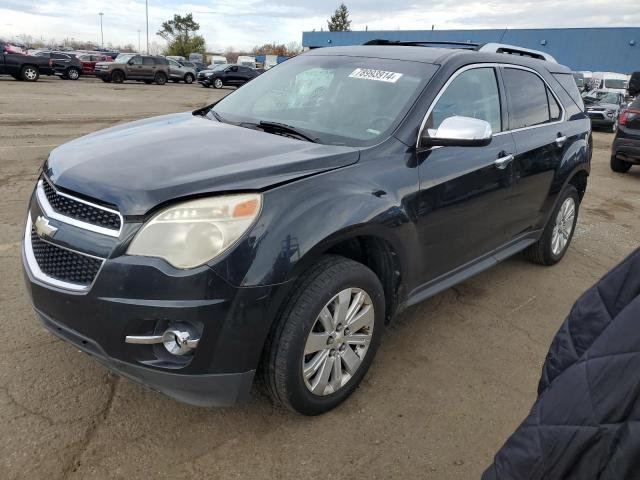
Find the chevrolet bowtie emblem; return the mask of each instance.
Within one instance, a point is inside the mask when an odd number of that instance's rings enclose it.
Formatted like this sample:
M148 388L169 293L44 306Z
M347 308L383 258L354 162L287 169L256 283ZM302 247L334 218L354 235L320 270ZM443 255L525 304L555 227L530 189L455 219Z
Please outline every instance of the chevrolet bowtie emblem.
M47 218L42 216L38 216L34 224L36 232L40 237L46 236L49 237L53 237L58 229L50 224Z

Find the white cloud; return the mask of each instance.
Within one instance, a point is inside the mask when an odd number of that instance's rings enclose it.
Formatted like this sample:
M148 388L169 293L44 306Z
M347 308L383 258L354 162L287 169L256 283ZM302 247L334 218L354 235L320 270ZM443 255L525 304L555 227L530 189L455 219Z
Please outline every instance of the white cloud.
M549 0L510 2L503 0L440 0L417 3L413 0L354 0L346 2L350 9L353 29L429 29L433 23L438 29L465 28L519 28L609 26L634 26L640 24L640 11L636 9L620 9L618 4L610 0ZM185 3L178 0L149 0L149 23L150 41L160 41L155 34L163 22L175 14L193 13L210 48L216 50L232 47L241 49L272 41L283 43L301 40L302 31L326 28L326 21L340 0L218 0L214 3L202 0L191 0ZM100 42L99 12L104 12L104 43L138 45L138 30L142 30L142 45L145 41L145 3L140 0L43 0L0 0L0 36L9 37L25 34L62 41L64 38Z

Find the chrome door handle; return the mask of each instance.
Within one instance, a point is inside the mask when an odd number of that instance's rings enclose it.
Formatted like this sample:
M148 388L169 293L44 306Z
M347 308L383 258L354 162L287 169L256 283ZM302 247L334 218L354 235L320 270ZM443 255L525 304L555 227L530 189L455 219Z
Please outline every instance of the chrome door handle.
M500 157L494 161L494 165L499 169L505 169L508 165L508 164L514 160L514 156L513 154L509 154L504 156Z
M567 136L558 136L555 140L555 142L558 147L562 147L565 143L567 139Z

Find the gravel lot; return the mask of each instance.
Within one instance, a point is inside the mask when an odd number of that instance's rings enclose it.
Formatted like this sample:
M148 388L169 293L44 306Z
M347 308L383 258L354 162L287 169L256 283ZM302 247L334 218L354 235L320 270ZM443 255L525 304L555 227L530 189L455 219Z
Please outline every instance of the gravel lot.
M115 85L84 78L74 82L47 77L32 85L0 77L0 195L3 200L0 216L0 330L10 336L0 353L0 477L8 479L109 478L135 479L165 478L341 478L462 479L477 478L500 446L527 413L534 400L540 369L551 338L580 293L640 244L640 167L623 176L608 169L611 134L595 133L593 167L574 240L563 262L550 269L514 258L405 312L388 331L370 372L359 390L343 406L319 418L306 418L278 409L257 391L247 406L228 409L205 409L183 405L114 376L89 357L49 334L38 324L26 297L20 265L20 238L27 201L36 180L37 170L52 148L75 137L118 123L148 116L192 109L206 104L231 91L172 84L161 87L139 83Z

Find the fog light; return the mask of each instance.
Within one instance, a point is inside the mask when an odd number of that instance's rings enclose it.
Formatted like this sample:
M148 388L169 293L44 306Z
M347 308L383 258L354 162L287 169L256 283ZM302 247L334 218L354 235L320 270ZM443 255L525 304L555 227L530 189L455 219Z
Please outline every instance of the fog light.
M125 336L125 343L136 344L157 344L162 343L168 352L174 355L185 355L197 347L200 338L193 338L193 334L181 326L167 329L162 335L140 336Z
M176 355L183 355L189 352L197 346L199 339L193 339L188 331L173 329L168 329L162 336L162 342L169 353Z

